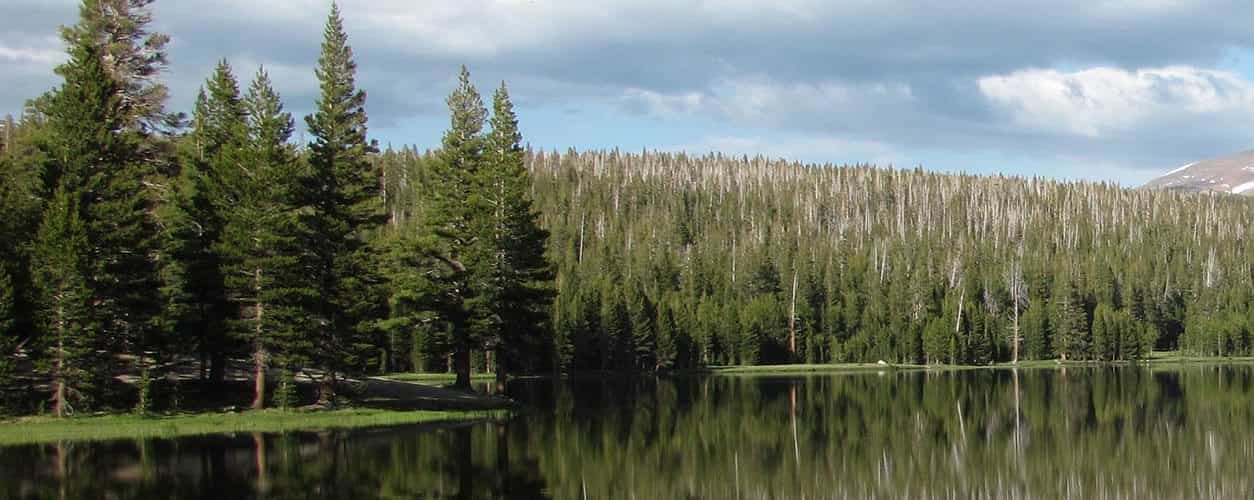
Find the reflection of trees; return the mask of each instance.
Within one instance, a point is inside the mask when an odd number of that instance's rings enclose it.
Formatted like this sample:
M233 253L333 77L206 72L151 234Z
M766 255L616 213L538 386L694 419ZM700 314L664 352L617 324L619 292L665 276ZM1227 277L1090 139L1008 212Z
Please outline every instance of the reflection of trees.
M736 497L930 496L989 497L1086 495L1142 496L1147 493L1187 497L1210 492L1240 492L1245 476L1242 465L1254 457L1254 450L1224 444L1249 442L1254 413L1248 368L1200 369L1172 372L1111 368L1060 372L1053 370L981 371L933 374L894 373L806 378L803 383L783 378L731 378L611 388L574 387L576 392L595 390L598 399L613 396L635 409L629 416L611 409L558 423L533 434L526 450L536 455L556 498L576 498L586 483L588 498ZM1207 449L1217 450L1214 461L1207 458ZM664 416L658 408L674 409Z
M221 498L582 498L691 498L927 496L960 497L1158 496L1177 497L1242 496L1254 433L1254 371L1247 367L1193 367L1185 369L1103 368L1059 370L973 371L934 373L909 372L805 377L720 377L538 383L516 386L514 394L547 409L500 424L413 426L348 431L19 446L0 449L0 497Z
M433 427L429 426L274 435L251 434L228 437L192 437L173 440L123 441L103 443L66 443L0 448L0 498L249 498L541 498L544 484L536 467L524 454L509 455L509 439L519 440L509 429L499 433L493 425Z

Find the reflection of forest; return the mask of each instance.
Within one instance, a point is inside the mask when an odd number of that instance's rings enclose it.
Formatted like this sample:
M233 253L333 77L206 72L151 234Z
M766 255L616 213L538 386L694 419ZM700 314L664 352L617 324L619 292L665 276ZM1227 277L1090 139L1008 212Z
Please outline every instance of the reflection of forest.
M511 392L541 409L511 421L463 426L420 426L353 431L26 446L0 449L0 497L239 497L570 498L766 498L902 496L983 497L1239 497L1249 486L1245 467L1254 457L1254 398L1251 394L1252 367L1194 367L1175 371L1128 368L868 374L802 377L721 377L516 384Z

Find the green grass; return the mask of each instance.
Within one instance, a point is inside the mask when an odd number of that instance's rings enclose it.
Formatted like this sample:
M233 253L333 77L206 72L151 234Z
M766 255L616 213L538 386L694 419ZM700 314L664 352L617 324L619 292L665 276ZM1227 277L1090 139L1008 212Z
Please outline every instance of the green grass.
M0 445L11 445L63 441L157 438L223 433L275 432L380 426L503 417L508 412L495 410L487 411L395 411L375 409L346 409L329 411L287 412L276 410L253 411L234 414L193 414L162 416L109 415L58 419L53 417L30 417L0 422Z
M395 373L382 376L381 378L398 381L413 382L426 382L433 383L446 382L452 384L455 380L457 376L453 373ZM494 380L496 375L492 373L473 373L471 376L472 381L477 380L487 381Z
M755 375L778 374L798 374L818 372L872 371L926 369L921 365L881 365L873 363L836 363L834 364L791 364L747 366L715 366L696 371L724 375Z

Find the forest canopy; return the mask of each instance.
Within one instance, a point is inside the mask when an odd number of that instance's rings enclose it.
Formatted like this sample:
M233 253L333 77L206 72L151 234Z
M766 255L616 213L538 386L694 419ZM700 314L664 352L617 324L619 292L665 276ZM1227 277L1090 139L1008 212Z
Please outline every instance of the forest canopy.
M0 398L11 411L29 412L48 404L57 416L92 408L174 408L188 390L221 391L233 377L251 380L254 408L295 405L297 378L314 382L320 402L334 404L343 378L397 371L455 371L458 387L468 387L472 370L519 374L613 371L644 373L730 364L874 362L978 365L1027 359L1138 360L1157 348L1217 356L1249 355L1254 318L1253 200L1234 196L1126 189L1113 184L941 173L860 165L810 165L758 157L607 151L532 151L503 81L485 102L464 66L448 98L449 126L443 137L412 137L415 146L381 150L368 132L367 92L357 86L355 57L337 5L328 14L316 71L320 89L311 115L295 120L264 68L244 82L225 59L205 79L190 115L166 110L166 34L149 32L152 0L83 0L77 23L60 31L69 58L55 70L61 83L0 124L0 325ZM195 380L179 376L192 364Z

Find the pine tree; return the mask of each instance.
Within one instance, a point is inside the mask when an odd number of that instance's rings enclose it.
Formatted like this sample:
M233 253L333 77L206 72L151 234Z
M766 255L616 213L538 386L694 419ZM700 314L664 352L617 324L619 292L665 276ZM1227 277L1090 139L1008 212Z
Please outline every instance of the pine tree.
M7 116L1 124L0 139L4 140L0 148L0 214L5 214L0 219L0 271L7 276L10 289L8 311L10 323L6 330L9 345L15 347L22 342L30 340L35 320L33 303L34 297L29 275L29 237L38 230L43 201L40 172L43 159L36 145L46 128L38 121L29 116L18 122ZM8 354L3 345L6 341L0 339L0 351Z
M62 28L62 38L66 40L91 40L99 49L102 68L118 85L116 93L123 128L145 134L162 126L167 117L164 107L168 94L166 86L156 77L167 65L165 47L169 40L167 35L148 31L148 25L152 22L151 5L155 0L83 0L80 9L80 21L76 25Z
M533 365L545 357L543 353L549 343L545 331L553 298L551 266L545 256L548 233L538 225L538 214L533 210L529 194L532 181L523 164L521 141L517 118L504 83L494 92L491 128L484 141L483 162L478 170L472 198L478 205L476 227L476 246L472 263L474 296L468 303L480 338L496 353L498 385L503 386L507 371L517 364Z
M226 335L226 320L230 313L227 303L221 255L216 248L222 240L225 213L238 206L238 199L228 190L227 181L239 174L243 148L247 139L246 116L237 81L228 63L222 60L207 80L196 102L192 131L183 141L182 168L176 184L173 202L164 218L168 232L165 251L172 259L165 271L168 315L175 331L187 335L201 357L202 376L218 385L224 380L227 354L233 350Z
M301 229L298 224L297 190L301 172L294 147L288 142L294 128L292 116L286 113L263 68L258 71L242 104L247 116L246 141L241 150L239 167L223 172L224 198L229 204L222 206L223 226L221 241L214 246L214 251L222 256L225 296L234 307L231 316L238 319L229 324L232 337L250 347L254 373L254 409L264 407L268 366L272 358L288 372L309 346L301 335L308 329L303 307L307 298L315 293L303 275L303 251L300 244Z
M1053 330L1051 337L1056 340L1056 351L1063 360L1080 360L1089 359L1092 351L1090 331L1083 305L1080 300L1079 293L1074 283L1064 277L1058 281L1056 291L1052 294L1051 303L1052 312L1049 323Z
M483 220L479 211L483 203L468 203L476 194L477 180L484 161L484 142L482 134L486 112L479 94L470 81L468 71L464 66L459 76L459 84L447 99L450 111L450 128L444 134L441 148L432 164L429 205L426 211L426 223L433 240L430 245L433 255L442 262L438 272L440 315L452 332L451 344L457 388L470 388L470 350L473 340L467 303L474 298L471 284L474 274L471 264L475 254L477 222Z
M374 265L374 251L368 242L383 221L383 207L379 196L380 174L369 158L378 149L367 138L366 93L355 86L356 67L338 6L333 4L327 21L316 75L321 85L314 115L305 117L313 141L309 145L310 176L303 191L310 210L301 223L308 227L308 240L303 242L312 254L313 288L317 291L311 312L314 320L311 360L326 371L321 384L320 400L331 403L336 380L341 372L361 372L373 358L369 342L381 313L383 287Z
M657 359L658 340L656 329L656 308L645 292L637 285L630 286L627 296L627 303L629 318L631 345L630 354L631 358L630 367L633 371L647 372L656 370L658 364Z
M112 373L108 354L101 354L107 346L90 306L94 296L89 287L89 240L86 226L79 216L80 208L71 193L59 188L46 212L33 246L32 269L33 281L38 289L45 357L40 364L51 374L53 389L53 413L59 417L75 413L74 403L82 402L90 405Z
M1053 352L1050 341L1049 333L1051 329L1049 323L1044 299L1039 299L1024 312L1021 319L1024 342L1024 351L1028 359L1047 359L1053 356Z
M59 190L77 212L86 235L84 286L91 292L89 315L93 326L100 329L94 337L113 352L139 350L155 341L151 336L161 304L156 263L156 229L149 211L152 201L143 183L153 174L153 163L142 152L149 139L136 124L141 120L136 108L125 98L132 82L122 81L106 69L102 35L94 29L101 13L90 10L97 2L87 1L82 9L83 17L78 26L63 31L71 58L56 69L65 82L47 98L48 136L42 147L47 160L44 179L49 192ZM110 363L91 366L93 379L109 379ZM105 12L105 23L118 21L116 12ZM55 212L45 212L44 222L47 226Z
M674 306L670 302L662 301L659 306L658 320L656 326L657 335L656 364L653 370L659 371L671 368L682 363L680 351L683 347L680 340L682 327L676 324L676 316L672 310Z
M19 341L19 336L16 305L18 292L10 275L4 266L0 266L0 409L10 402L11 394L15 388L15 375L17 371L17 352Z

